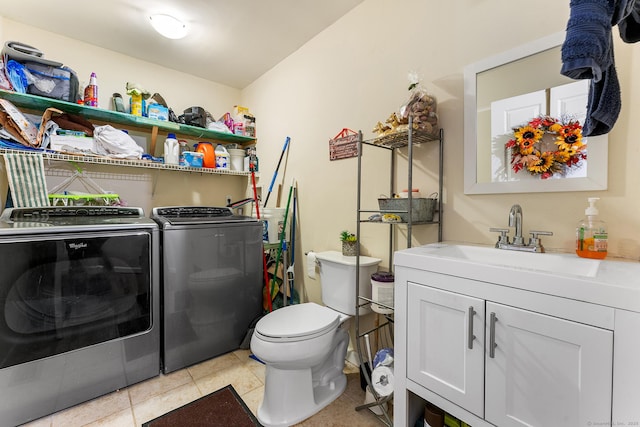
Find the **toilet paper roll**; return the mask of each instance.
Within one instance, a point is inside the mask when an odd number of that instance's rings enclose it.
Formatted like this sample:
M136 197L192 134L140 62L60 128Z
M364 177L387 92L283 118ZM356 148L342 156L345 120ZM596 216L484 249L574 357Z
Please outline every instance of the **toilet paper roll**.
M313 251L309 251L307 254L306 267L308 277L314 279L316 278L315 270L316 264L316 255Z
M393 367L388 366L380 365L373 370L371 380L374 389L378 395L385 397L391 395L393 392L394 384L394 380Z

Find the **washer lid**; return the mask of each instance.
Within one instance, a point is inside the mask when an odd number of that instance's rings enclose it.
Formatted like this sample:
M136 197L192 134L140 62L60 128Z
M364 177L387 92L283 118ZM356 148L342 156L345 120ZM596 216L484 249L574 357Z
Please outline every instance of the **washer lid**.
M283 307L268 314L259 321L256 326L255 331L268 341L297 341L311 338L322 335L333 329L337 328L340 322L340 317L339 313L327 307L322 306L315 303L306 303Z

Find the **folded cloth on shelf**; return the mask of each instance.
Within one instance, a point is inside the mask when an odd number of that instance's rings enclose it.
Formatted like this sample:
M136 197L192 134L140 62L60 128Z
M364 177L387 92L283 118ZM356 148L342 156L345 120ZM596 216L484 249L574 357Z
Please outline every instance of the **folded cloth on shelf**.
M97 154L114 158L129 159L141 159L144 149L135 142L128 134L109 125L95 127L94 133L95 147Z
M38 153L7 153L3 154L12 201L14 207L34 207L49 206L49 202L46 184L45 174L42 154Z

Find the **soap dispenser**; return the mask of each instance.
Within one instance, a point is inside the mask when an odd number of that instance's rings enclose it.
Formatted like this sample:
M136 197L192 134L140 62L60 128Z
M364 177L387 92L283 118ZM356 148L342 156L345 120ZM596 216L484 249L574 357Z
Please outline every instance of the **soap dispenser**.
M577 255L584 258L603 259L607 256L608 242L608 236L605 222L598 218L599 212L595 205L598 198L588 198L589 205L585 210L586 217L580 221L576 230L576 251Z

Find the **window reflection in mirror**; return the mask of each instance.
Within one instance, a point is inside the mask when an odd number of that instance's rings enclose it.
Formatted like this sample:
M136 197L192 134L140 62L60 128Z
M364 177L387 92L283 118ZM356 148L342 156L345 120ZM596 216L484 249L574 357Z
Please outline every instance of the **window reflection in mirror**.
M551 89L577 82L560 74L561 62L561 46L565 33L557 33L528 44L480 61L465 68L465 136L465 152L464 156L465 170L465 194L482 194L528 192L601 190L607 188L607 135L588 139L589 158L585 173L570 179L543 179L522 173L514 173L509 170L509 157L503 145L509 138L501 140L492 137L492 105L500 101L542 91L547 100L540 113L554 115L548 101ZM586 102L583 111L576 113L576 119L582 121L586 110ZM496 165L496 152L502 160ZM503 176L497 176L496 171L501 168ZM588 80L583 80L581 84L588 84ZM523 124L535 117L529 117Z
M492 172L492 154L496 151L491 145L497 142L492 140L491 121L491 106L492 102L547 89L575 81L560 74L560 46L476 74L477 133L477 182L492 182L496 180ZM541 114L547 114L544 110Z

